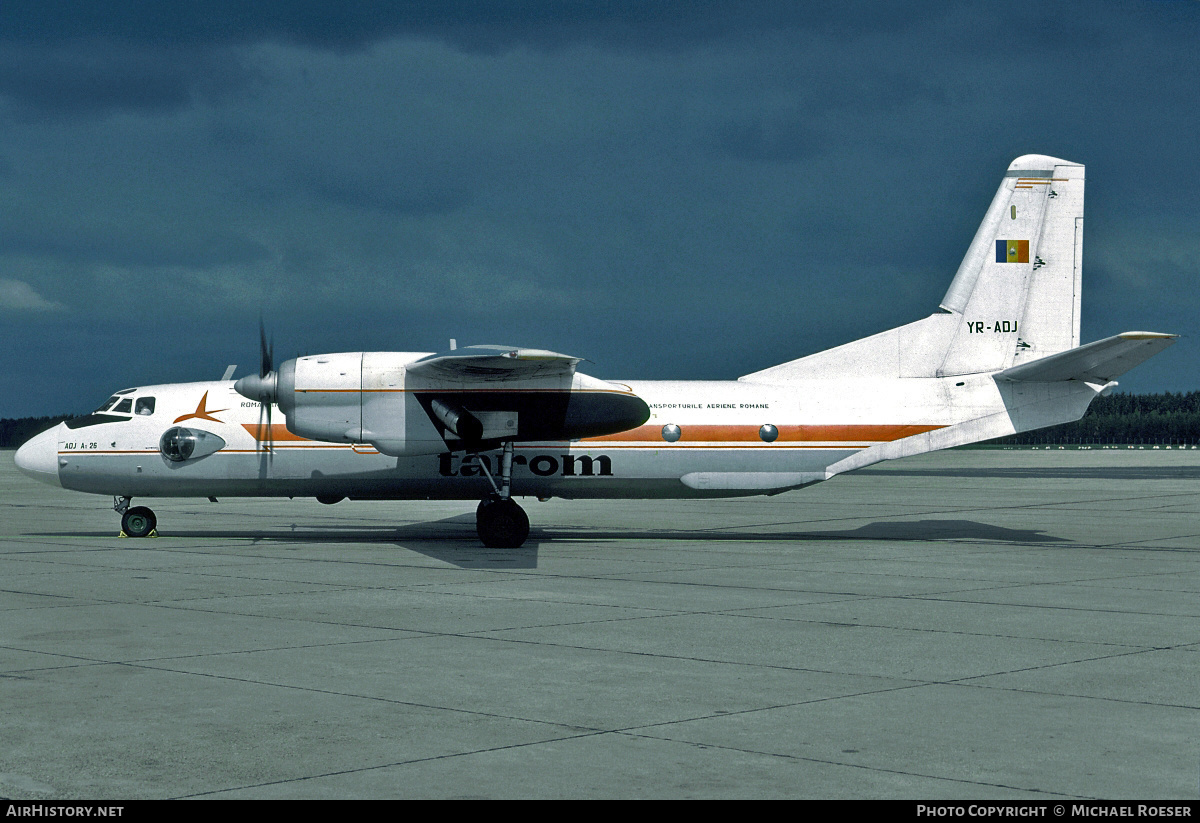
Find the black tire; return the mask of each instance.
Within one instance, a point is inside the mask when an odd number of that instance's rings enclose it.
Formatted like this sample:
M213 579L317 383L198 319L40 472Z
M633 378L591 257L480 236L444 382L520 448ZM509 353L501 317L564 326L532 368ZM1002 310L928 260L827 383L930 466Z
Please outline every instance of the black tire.
M156 517L151 509L141 506L128 509L122 517L122 532L129 537L147 537L156 527Z
M529 520L523 509L514 500L484 499L477 509L477 534L481 542L488 548L517 548L523 545L529 535Z

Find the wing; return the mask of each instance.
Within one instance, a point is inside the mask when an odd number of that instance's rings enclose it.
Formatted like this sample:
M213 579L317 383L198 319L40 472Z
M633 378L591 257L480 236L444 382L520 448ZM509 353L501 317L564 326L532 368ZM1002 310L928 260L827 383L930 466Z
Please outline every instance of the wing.
M533 378L560 377L569 378L574 375L576 365L583 359L545 350L485 345L476 345L430 355L407 366L408 374L431 380L452 381L519 381Z
M527 441L571 440L619 432L642 425L650 416L649 406L626 387L576 373L576 367L583 359L546 350L480 345L430 355L406 366L406 386L448 444L473 446L506 440Z

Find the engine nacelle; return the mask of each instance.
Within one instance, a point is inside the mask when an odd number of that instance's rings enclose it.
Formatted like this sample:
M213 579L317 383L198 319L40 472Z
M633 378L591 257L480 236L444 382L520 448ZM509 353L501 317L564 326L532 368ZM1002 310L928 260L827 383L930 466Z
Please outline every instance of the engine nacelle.
M430 368L430 363L453 358L420 353L360 352L316 355L289 360L265 376L251 375L234 384L239 394L263 402L276 402L291 433L304 438L329 442L368 443L386 455L397 456L492 448L505 441L561 442L614 433L641 426L650 416L649 407L626 387L579 374L572 369L548 368L540 372L537 364L560 355L526 354L525 370L509 374L506 365L496 367L495 359L516 355L495 354L492 347L463 359L485 361Z
M279 407L285 416L288 430L301 437L322 441L369 443L383 453L395 456L406 454L430 454L445 451L446 445L432 421L405 386L404 366L426 355L420 353L354 352L309 356L287 361L279 367L276 389Z

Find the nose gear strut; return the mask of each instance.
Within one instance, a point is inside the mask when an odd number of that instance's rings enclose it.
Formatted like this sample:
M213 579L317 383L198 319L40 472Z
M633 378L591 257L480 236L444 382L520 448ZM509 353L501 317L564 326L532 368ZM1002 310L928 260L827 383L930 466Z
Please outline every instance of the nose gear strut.
M480 541L489 548L519 548L528 537L529 523L526 513L511 497L511 482L514 447L510 440L504 443L500 466L500 481L499 485L478 453L467 454L466 460L475 462L491 484L493 492L481 501L476 512L476 528Z

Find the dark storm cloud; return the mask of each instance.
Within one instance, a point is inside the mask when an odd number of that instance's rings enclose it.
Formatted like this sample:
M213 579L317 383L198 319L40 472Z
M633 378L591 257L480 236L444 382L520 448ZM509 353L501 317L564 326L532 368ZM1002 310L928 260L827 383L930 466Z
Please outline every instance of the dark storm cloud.
M1200 306L1192 281L1200 264L1194 232L1200 154L1190 149L1200 114L1197 3L1010 2L802 4L790 2L577 2L244 3L0 3L0 306L15 343L55 333L58 349L39 353L27 376L69 360L75 372L96 376L87 404L119 384L218 376L226 363L255 356L260 310L285 350L444 349L449 337L550 348L587 356L601 377L728 378L915 319L935 310L1010 160L1029 152L1058 155L1089 166L1083 335L1090 340L1129 328L1184 332ZM1149 388L1180 387L1179 345L1132 374ZM0 374L0 397L28 397L13 389ZM37 414L65 406L42 399Z
M407 181L402 185L388 185L365 179L358 180L337 178L332 180L314 181L310 189L314 196L332 203L399 214L418 214L425 215L451 212L467 204L470 199L470 192L464 188L455 189L440 183L431 185L413 185L412 181Z
M848 0L835 6L759 0L731 3L724 0L605 0L601 2L544 2L540 0L421 0L333 4L320 0L265 0L249 3L238 0L210 0L204 3L170 4L147 0L82 4L72 0L6 3L0 39L47 44L100 37L127 42L236 44L274 40L341 49L360 48L385 38L404 37L439 39L467 49L491 50L524 46L551 48L582 42L657 48L672 48L798 27L840 37L868 31L900 31L955 4L930 0L914 8L868 0Z
M829 138L809 125L809 118L797 112L793 112L780 116L761 116L728 122L719 128L718 141L721 151L734 158L780 162L790 162L818 156L827 148L830 142Z
M816 31L843 37L875 31L897 32L936 12L940 4L925 4L917 11L883 8L864 2L863 14L771 2L726 3L696 1L571 3L515 2L508 0L431 0L427 2L331 4L323 0L247 3L234 0L215 0L201 4L166 4L150 0L88 4L52 1L8 4L0 10L0 94L25 112L83 116L122 110L168 110L242 89L254 83L257 74L235 47L276 41L343 51L362 49L391 38L416 38L443 42L467 51L490 53L516 48L555 49L589 43L612 49L674 50L785 31Z
M191 48L181 50L154 44L126 45L94 40L69 46L59 45L49 48L0 41L0 99L6 98L23 114L47 114L57 116L86 116L112 111L161 111L182 108L200 100L212 99L247 85L252 75L231 55Z
M15 226L11 220L0 227L0 247L6 254L53 258L66 263L128 267L180 267L202 270L231 265L255 263L269 258L271 254L264 246L245 237L230 233L207 233L204 229L192 234L182 232L160 233L157 226L146 232L122 227L110 227L85 233L70 230L42 231L41 227Z

